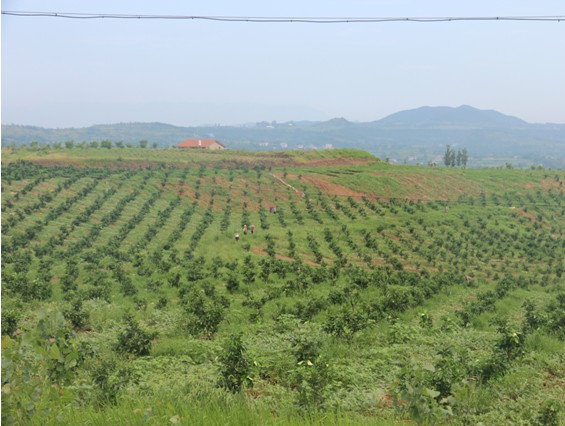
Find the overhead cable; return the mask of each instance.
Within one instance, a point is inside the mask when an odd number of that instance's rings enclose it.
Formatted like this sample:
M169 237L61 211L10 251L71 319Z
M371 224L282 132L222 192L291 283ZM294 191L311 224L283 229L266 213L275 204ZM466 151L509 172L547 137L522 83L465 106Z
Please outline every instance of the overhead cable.
M451 17L287 17L229 16L182 15L122 14L64 12L5 11L1 11L2 15L22 17L43 17L77 19L107 19L148 20L195 20L231 22L266 23L298 23L321 24L368 23L401 22L418 22L423 23L469 21L527 21L560 22L565 19L565 15L547 16L479 16L475 17L469 16L459 17L455 16Z

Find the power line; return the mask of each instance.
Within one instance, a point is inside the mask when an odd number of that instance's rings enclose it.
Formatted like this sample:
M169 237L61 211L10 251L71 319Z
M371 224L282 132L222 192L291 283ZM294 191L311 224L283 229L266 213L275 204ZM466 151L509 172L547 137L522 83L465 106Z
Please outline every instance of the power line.
M86 13L66 12L44 12L22 11L1 11L2 15L22 17L42 17L76 19L106 19L147 20L195 20L229 22L266 23L293 23L326 24L365 23L406 22L432 23L441 22L474 21L526 21L559 22L565 19L565 15L547 16L496 16L492 17L484 16L473 17L469 16L461 17L281 17L225 16L185 15L151 15L129 14Z

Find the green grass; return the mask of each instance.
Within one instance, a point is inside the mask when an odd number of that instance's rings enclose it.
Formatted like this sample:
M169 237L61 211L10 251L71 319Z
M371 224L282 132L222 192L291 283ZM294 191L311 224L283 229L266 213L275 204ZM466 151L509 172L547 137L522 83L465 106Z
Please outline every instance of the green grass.
M432 424L525 424L539 414L546 399L564 402L560 389L565 376L564 343L545 326L528 333L521 354L508 361L505 373L481 383L481 367L496 358L498 320L505 319L518 331L525 320L524 299L532 300L539 318L547 318L563 289L564 172L536 170L451 170L439 168L390 166L362 152L341 150L264 153L236 152L208 153L115 148L110 150L81 149L41 152L3 150L2 326L15 310L16 327L24 333L3 340L3 413L16 413L20 424L361 424L404 424L419 421ZM83 300L82 309L89 315L85 325L66 337L84 358L79 367L59 366L68 379L53 378L53 353L39 350L53 344L50 335L69 328L71 323L56 316L77 299ZM224 342L235 333L243 336L252 384L235 396L217 386ZM462 350L469 356L450 373L453 417L440 414L437 405L414 391L403 396L397 411L392 402L407 383L432 389L434 374ZM132 312L141 329L156 333L148 356L128 356L115 351L126 313ZM199 293L209 305L220 304L224 316L216 332L190 334L188 310ZM40 195L54 193L58 184L78 178L44 205L34 208ZM43 300L32 300L29 291L44 282L54 291ZM511 283L493 302L478 308L504 279ZM358 331L352 321L339 332L331 332L332 320L361 320ZM243 213L256 227L255 235L241 233ZM134 190L139 192L113 219L108 217ZM306 363L296 357L310 345L316 348ZM76 198L63 214L53 215L60 203ZM115 404L99 399L113 389L117 392ZM106 371L114 388L99 381L100 371ZM256 275L246 283L245 258ZM119 270L131 283L131 293L125 293ZM284 215L284 223L267 209L273 204ZM39 320L51 311L49 333ZM36 161L49 166L14 163L18 158ZM240 287L228 292L227 282L235 277ZM268 234L274 243L274 258L268 257ZM92 181L98 184L83 197L80 191ZM76 262L76 275L69 280L69 261ZM221 228L227 206L232 209L225 229ZM271 176L271 172L296 188L296 192ZM466 326L460 318L465 311L470 317ZM181 217L185 211L193 212L185 223ZM105 298L96 297L104 287L108 289ZM262 211L269 229L261 228ZM89 216L77 222L90 206ZM295 247L292 259L290 233Z

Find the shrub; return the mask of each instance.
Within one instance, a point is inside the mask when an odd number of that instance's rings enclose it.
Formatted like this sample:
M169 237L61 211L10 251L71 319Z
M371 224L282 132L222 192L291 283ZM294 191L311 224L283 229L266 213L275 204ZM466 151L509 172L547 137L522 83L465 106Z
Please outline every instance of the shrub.
M337 337L342 337L350 340L354 335L354 334L368 326L368 321L367 317L360 313L354 311L350 308L343 308L341 311L333 315L329 315L323 325L323 329L324 331Z
M435 424L444 423L447 417L453 415L451 407L454 401L453 397L444 398L440 398L441 393L431 387L429 380L429 372L423 369L416 367L405 367L401 372L399 376L399 382L392 391L394 399L394 405L397 411L401 413L407 413L418 424Z
M133 371L130 367L123 365L114 359L101 359L93 363L91 372L91 376L96 387L94 396L97 403L102 406L109 404L115 405L117 402L117 397L120 391L127 386L130 382L135 381L135 377Z
M123 330L118 334L118 341L115 347L117 352L136 356L145 356L150 354L152 340L157 336L157 333L152 333L142 329L131 313L126 313L124 319L126 324Z
M220 378L219 385L233 393L240 392L245 382L252 383L249 376L250 370L250 365L246 353L246 348L242 340L241 335L237 334L231 336L226 342L219 357L220 364Z
M229 293L233 293L239 289L240 286L239 275L232 271L230 271L227 278L226 285L226 289L227 289Z
M319 356L322 345L317 329L308 324L305 324L290 336L291 352L296 359L298 363L309 361L315 361Z
M72 326L76 329L80 329L84 327L89 317L89 313L83 309L83 303L81 299L78 298L73 301L64 309L63 314L66 319L71 322Z
M298 362L296 369L294 371L294 383L296 394L296 401L299 411L304 412L323 410L325 404L327 389L331 383L333 375L327 360L321 356L312 361L308 360Z
M11 303L5 303L8 302L4 299L3 301L8 307L3 308L1 312L1 327L2 335L12 335L16 331L17 327L19 321L21 316L21 312L19 307L11 306L10 307Z
M531 419L532 426L559 426L559 413L562 409L562 405L558 401L552 400L547 400L542 406L539 411L537 416Z
M559 293L557 296L555 301L551 303L548 307L548 315L547 328L549 332L555 335L560 339L565 340L565 293Z
M187 315L187 319L186 326L190 334L195 336L202 335L210 337L217 332L220 324L224 320L226 306L222 298L216 296L208 298L201 292L193 288L182 294L182 302L185 306L185 311Z

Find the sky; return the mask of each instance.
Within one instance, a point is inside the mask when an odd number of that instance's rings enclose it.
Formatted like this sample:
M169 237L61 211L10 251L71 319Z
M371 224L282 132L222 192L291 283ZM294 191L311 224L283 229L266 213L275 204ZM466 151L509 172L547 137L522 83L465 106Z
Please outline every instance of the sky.
M482 109L491 109L535 123L565 123L565 22L527 22L485 21L426 23L409 22L330 24L220 22L188 20L82 20L1 15L1 123L31 125L51 128L74 127L125 122L160 122L183 126L210 124L233 125L260 121L323 120L339 117L361 122L374 121L398 111L426 106L452 106L469 105ZM124 0L3 0L2 11L27 11L182 15L309 17L442 17L547 16L565 15L564 0L476 0L472 1L432 0L289 0L273 2L262 0L162 0L158 1Z

